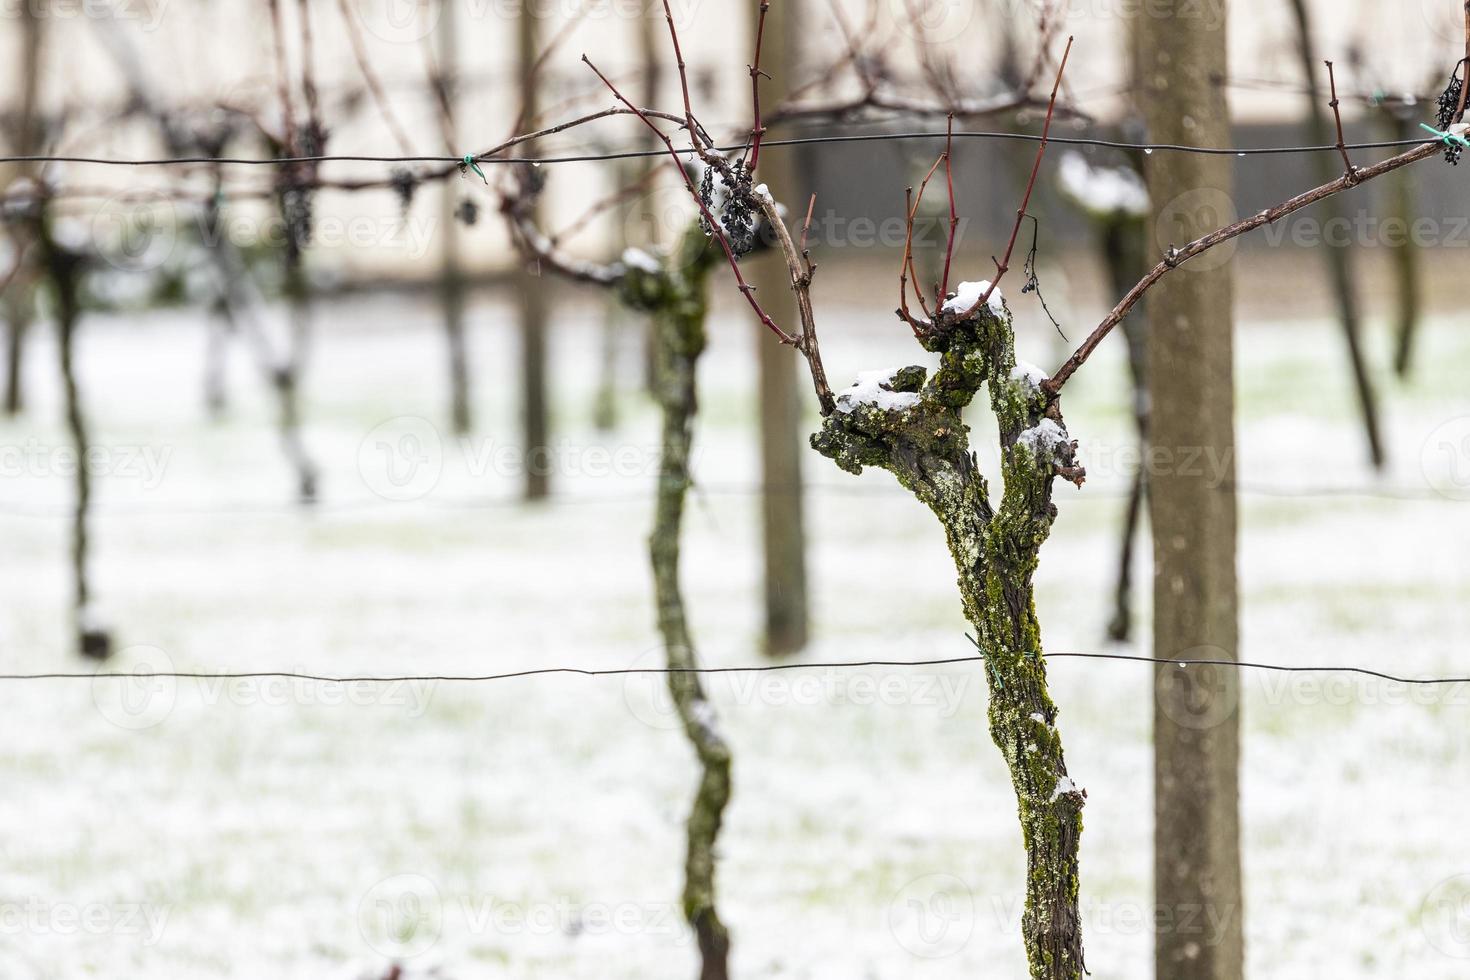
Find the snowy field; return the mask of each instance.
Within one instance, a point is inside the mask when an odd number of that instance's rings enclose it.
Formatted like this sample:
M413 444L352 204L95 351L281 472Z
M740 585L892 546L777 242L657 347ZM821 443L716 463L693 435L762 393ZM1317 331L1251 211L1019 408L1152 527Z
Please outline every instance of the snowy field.
M0 684L0 979L241 977L322 980L382 977L397 959L416 977L692 978L697 953L679 918L683 824L695 767L656 680L554 676L479 685L436 683L378 688L272 683L56 681ZM536 508L516 504L515 350L507 297L484 297L473 310L477 435L461 444L444 427L443 347L433 312L409 297L374 297L323 306L307 386L308 444L323 468L321 505L300 512L270 426L271 406L242 346L232 348L229 416L210 425L202 412L200 319L184 311L90 320L81 334L81 366L103 456L95 536L97 597L123 648L111 669L286 670L345 674L498 672L552 666L614 668L659 662L644 551L656 450L655 413L630 389L615 433L591 427L601 309L580 299L565 307L556 331L556 500ZM978 667L723 676L710 684L735 754L735 794L722 840L721 900L738 976L836 980L1024 976L1018 929L1023 861L1009 780L987 733ZM1350 663L1412 674L1468 673L1470 492L1470 351L1463 316L1433 316L1412 386L1383 383L1393 470L1377 478L1365 468L1340 345L1329 321L1256 301L1240 334L1243 657L1293 664ZM1254 977L1450 979L1470 971L1466 895L1470 688L1409 691L1388 683L1246 675L1242 772L1249 970ZM934 521L879 472L852 479L813 454L807 460L816 661L961 657L969 653L947 554ZM1150 669L1137 664L1056 660L1051 671L1072 773L1088 789L1082 894L1088 966L1099 980L1132 980L1152 973ZM685 574L693 624L709 665L760 663L752 355L756 329L725 302L707 359ZM50 332L31 349L31 411L0 424L7 469L0 483L0 670L85 670L66 649L68 499ZM1101 653L1131 448L1120 340L1111 340L1069 391L1066 416L1093 477L1083 491L1059 487L1060 516L1038 578L1047 649ZM823 341L834 386L863 370L916 360L886 296L866 310L827 307ZM1020 310L1022 357L1050 367L1062 346L1027 300ZM1386 363L1386 326L1373 321L1372 356ZM637 351L628 344L624 376L637 377ZM1093 308L1068 319L1075 341ZM1148 598L1147 546L1136 573Z

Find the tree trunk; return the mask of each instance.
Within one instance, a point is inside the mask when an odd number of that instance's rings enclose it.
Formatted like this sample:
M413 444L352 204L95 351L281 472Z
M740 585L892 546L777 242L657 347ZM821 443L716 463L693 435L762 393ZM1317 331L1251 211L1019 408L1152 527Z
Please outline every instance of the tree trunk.
M720 732L715 712L703 689L680 586L680 542L685 501L692 478L690 467L693 422L697 409L696 366L705 345L705 281L715 253L698 226L694 226L679 245L681 256L655 275L633 270L621 291L626 302L652 312L655 331L655 393L662 417L662 453L650 547L658 625L666 652L669 690L701 768L699 787L688 818L683 910L697 940L701 955L700 980L728 980L729 935L716 910L716 842L731 793L731 753Z
M1236 502L1234 491L1233 270L1229 264L1193 262L1160 281L1149 295L1148 379L1151 405L1151 458L1175 463L1153 466L1149 476L1149 516L1154 538L1154 655L1171 663L1156 669L1155 723L1155 883L1157 908L1175 928L1160 928L1155 935L1156 977L1172 980L1237 980L1244 972L1238 778L1239 748L1239 679L1233 668L1173 665L1199 659L1233 659L1237 657ZM1185 0L1166 0L1162 7L1136 19L1141 97L1150 142L1224 146L1230 139L1229 109L1219 79L1226 74L1226 24L1203 25ZM1230 203L1232 180L1230 157L1158 152L1146 158L1145 171L1157 225L1185 241L1214 230ZM1215 942L1202 924L1224 922Z
M785 656L799 651L807 644L809 629L801 434L801 407L796 366L788 351L760 336L756 337L759 374L760 437L763 493L761 497L765 579L765 646L769 656ZM791 85L789 75L796 62L800 26L799 9L795 0L775 0L768 15L761 59L762 70L770 77L761 81L762 105L773 106L783 101ZM751 280L766 311L780 324L796 323L797 313L788 270L779 253L751 259ZM761 155L758 180L766 184L775 199L790 202L804 199L797 193L793 151L776 149ZM749 3L753 26L759 14L759 3Z
M288 249L285 287L290 319L285 355L275 369L273 380L278 402L278 426L283 449L297 476L298 501L305 506L317 501L318 469L307 451L301 429L300 386L311 328L312 303L304 269L304 254L297 248Z
M1147 328L1146 303L1142 303L1121 324L1127 343L1135 426L1140 446L1140 463L1133 480L1124 518L1115 591L1114 614L1108 626L1108 638L1124 643L1131 636L1132 616L1132 569L1135 545L1139 533L1147 483L1145 460L1149 434L1149 403L1147 393ZM1102 230L1102 244L1113 297L1123 297L1148 271L1144 222L1128 216L1116 216L1106 222Z
M1362 348L1360 320L1350 246L1340 246L1327 242L1320 250L1328 265L1330 281L1338 308L1372 464L1382 470L1386 458L1380 430L1376 395ZM1325 70L1323 63L1317 59L1306 0L1290 0L1299 31L1299 51L1309 97L1309 142L1320 146L1335 143L1335 133L1328 123L1318 81L1319 73ZM1310 154L1320 183L1326 183L1340 175L1337 169L1340 157L1327 153ZM1343 224L1343 206L1341 197L1333 196L1318 204L1324 228Z
M520 370L522 385L522 426L524 461L523 497L532 501L548 498L551 489L550 472L546 336L549 326L547 289L539 265L521 265L516 284L519 301L519 318L521 353ZM523 118L528 126L534 126L539 110L534 69L539 52L539 20L534 6L523 5L518 18L518 67ZM534 144L526 144L522 151L528 155L534 154ZM533 207L540 208L539 198Z
M90 552L89 524L92 493L92 482L88 461L91 444L75 362L75 333L80 314L80 287L81 257L58 244L53 236L48 216L42 214L35 224L35 234L45 271L53 290L58 339L59 367L63 387L66 423L76 461L71 536L71 568L73 583L73 621L76 649L82 656L101 661L112 654L112 640L93 607L89 574Z
M1076 445L1067 435L1058 406L1039 388L1039 372L1016 368L1011 315L984 309L971 321L951 322L920 339L926 348L941 355L940 367L931 379L923 367L904 368L879 383L886 393L844 394L812 444L841 468L857 474L865 465L885 468L934 513L943 528L956 566L965 615L976 631L990 690L989 728L1011 774L1027 858L1023 938L1033 980L1078 980L1085 971L1078 903L1081 812L1086 796L1067 774L1055 706L1050 697L1033 592L1038 553L1057 515L1051 499L1056 475L1081 483L1084 473L1075 465ZM987 482L978 469L961 412L984 385L999 425L1003 487L998 510L992 507Z
M441 221L442 263L440 286L446 336L451 424L456 434L469 434L473 424L471 408L467 343L465 333L465 283L459 259L460 231L455 212L454 181L445 180L441 189ZM455 2L441 2L439 6L439 84L449 107L457 106L458 85L458 41ZM451 142L458 138L454 131L455 114L451 111L443 122Z
M1395 373L1402 379L1407 379L1411 373L1414 345L1420 321L1420 299L1422 286L1420 268L1420 249L1413 239L1412 228L1418 206L1415 179L1405 170L1388 175L1388 205L1385 223L1396 220L1408 230L1405 241L1391 245L1395 283ZM1396 110L1383 110L1384 138L1390 140L1405 140L1413 138L1419 131L1413 116Z

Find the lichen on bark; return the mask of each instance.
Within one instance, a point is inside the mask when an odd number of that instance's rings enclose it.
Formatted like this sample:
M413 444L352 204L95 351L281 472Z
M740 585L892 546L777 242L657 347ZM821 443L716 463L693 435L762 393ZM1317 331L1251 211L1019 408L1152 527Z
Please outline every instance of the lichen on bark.
M731 791L731 753L719 730L716 715L701 682L680 585L679 569L682 520L691 474L692 425L697 411L696 368L705 346L705 282L716 255L697 224L689 229L673 252L663 257L656 268L629 268L617 284L624 303L653 315L655 360L654 393L662 415L662 451L650 548L659 628L667 656L669 688L686 733L701 766L700 782L688 819L683 912L696 936L701 954L700 980L727 980L729 935L716 910L716 842Z
M933 512L944 530L957 570L963 608L984 659L990 695L989 728L1011 774L1028 861L1023 934L1031 976L1040 980L1076 980L1085 972L1078 912L1078 850L1084 794L1068 776L1047 678L1032 590L1038 555L1057 515L1051 493L1057 476L1079 484L1084 477L1055 399L1049 398L1032 372L1016 369L1011 314L983 308L967 320L945 313L918 339L940 362L932 376L921 366L896 370L880 388L904 397L843 396L812 440L813 446L847 472L858 473L865 467L884 468ZM989 485L979 468L961 412L984 386L1000 430L1001 485L998 503L992 503Z

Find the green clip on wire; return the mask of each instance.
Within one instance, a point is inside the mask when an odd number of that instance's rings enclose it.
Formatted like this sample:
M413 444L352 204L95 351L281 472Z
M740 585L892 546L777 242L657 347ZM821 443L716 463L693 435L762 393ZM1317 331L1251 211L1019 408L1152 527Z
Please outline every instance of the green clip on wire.
M460 166L462 174L466 168L472 169L488 185L488 180L483 171L476 161L475 156L472 154L464 157Z
M1457 145L1470 150L1470 142L1463 136L1439 130L1422 122L1420 127L1438 138L1445 144L1451 146Z
M975 638L966 633L966 637L976 648L981 655L982 660L991 673L999 688L1005 689L1004 681L984 650Z

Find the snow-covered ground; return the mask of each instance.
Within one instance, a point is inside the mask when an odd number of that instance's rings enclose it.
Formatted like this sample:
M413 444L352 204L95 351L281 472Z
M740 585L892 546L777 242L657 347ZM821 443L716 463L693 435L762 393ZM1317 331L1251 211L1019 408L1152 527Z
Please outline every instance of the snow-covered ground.
M696 952L679 919L682 825L695 769L655 679L552 676L489 684L376 687L273 683L36 681L0 685L0 978L271 977L293 980L381 976L393 960L442 977L675 978L692 976ZM444 428L443 350L432 311L409 299L376 297L324 307L308 377L308 444L323 467L323 504L301 513L270 427L271 408L241 346L233 349L229 418L207 425L201 407L202 329L184 312L90 321L81 338L82 367L103 456L95 534L98 610L118 631L117 669L424 674L653 665L659 658L643 552L657 439L653 410L631 391L615 434L590 427L601 311L579 300L558 322L556 501L519 506L513 334L505 301L479 303L473 328L478 434L463 445ZM1022 977L1018 924L1022 863L1009 780L987 734L978 667L721 676L709 683L737 759L719 880L737 976L807 978ZM1470 503L1436 493L1424 470L1470 484L1470 343L1461 318L1437 315L1427 327L1416 382L1384 390L1393 472L1375 480L1365 467L1339 343L1329 322L1281 313L1244 324L1240 334L1243 656L1292 664L1352 663L1411 674L1468 673ZM1247 951L1254 977L1463 977L1470 966L1466 906L1470 687L1410 692L1385 683L1246 675L1243 768ZM816 637L809 661L942 658L969 654L948 557L931 518L879 472L853 480L812 454L807 462ZM1072 774L1087 790L1083 896L1088 964L1098 979L1147 977L1152 963L1150 668L1060 659L1051 667ZM760 662L752 349L767 339L726 303L704 366L697 497L688 519L686 585L701 656L713 666ZM32 410L0 426L7 470L0 482L0 670L78 670L65 638L68 485L49 334L31 348ZM1120 342L1111 341L1068 391L1067 418L1093 476L1085 489L1059 488L1060 520L1044 552L1038 594L1048 650L1099 652L1131 457ZM864 369L916 360L888 301L867 311L828 308L823 339L836 388ZM1021 356L1056 364L1060 341L1027 305ZM1303 496L1324 485L1368 492ZM1147 601L1147 546L1137 569Z

